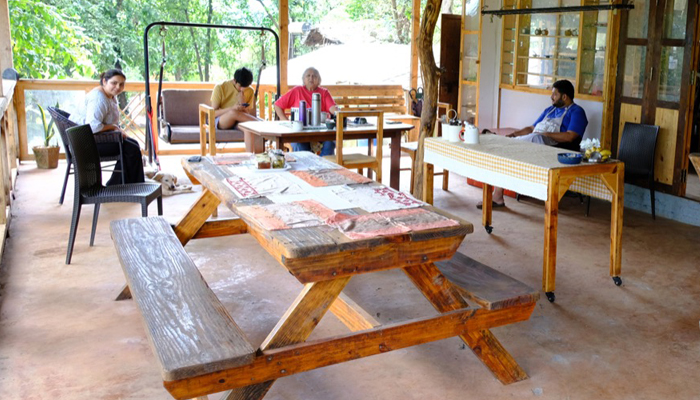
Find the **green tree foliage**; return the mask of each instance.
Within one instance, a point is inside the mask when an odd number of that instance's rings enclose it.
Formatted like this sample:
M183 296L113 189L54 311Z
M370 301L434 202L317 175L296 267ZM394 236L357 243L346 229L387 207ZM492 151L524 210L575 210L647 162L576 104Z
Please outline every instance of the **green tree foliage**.
M93 62L88 55L100 51L100 44L87 35L74 16L64 13L52 5L33 0L9 0L9 6L11 14L11 31L13 42L13 62L15 67L24 77L39 78L60 78L93 75L95 70Z
M392 42L404 44L410 43L410 32L412 9L412 0L348 0L345 5L345 9L349 17L355 21L371 19L375 19L380 15L383 22L390 31L393 32L391 39Z
M278 31L278 0L9 0L15 62L16 67L26 76L36 78L95 78L100 72L110 68L118 67L124 70L129 80L144 79L143 35L147 24L159 21L205 23L225 25L260 26ZM236 69L244 66L256 72L261 64L261 47L265 48L267 65L276 64L273 35L249 31L171 27L163 31L156 27L149 31L149 68L152 80L157 76L162 58L161 49L164 41L166 54L165 80L188 81L217 81L230 78ZM410 43L411 0L289 0L289 22L305 22L316 25L330 14L342 9L350 20L373 20L391 33L377 39L398 43ZM302 54L309 50L295 49L294 54ZM297 36L295 46L301 40Z

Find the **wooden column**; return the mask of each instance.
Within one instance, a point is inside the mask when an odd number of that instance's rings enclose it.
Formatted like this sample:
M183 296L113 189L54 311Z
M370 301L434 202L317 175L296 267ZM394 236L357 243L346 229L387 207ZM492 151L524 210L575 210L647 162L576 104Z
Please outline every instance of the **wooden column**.
M8 0L0 0L0 97L4 96L4 91L1 77L2 71L8 68L12 68L13 64L10 23L9 16Z
M19 157L20 161L33 160L33 154L31 157L28 152L27 133L26 118L25 89L22 83L24 81L20 81L15 88L14 105L16 111L17 123L17 130L20 152Z
M280 63L280 86L281 94L286 93L288 89L288 68L287 70L289 54L289 35L288 24L289 26L288 0L279 0L279 22L280 30L279 34L280 38L280 60L277 61Z
M420 0L413 0L412 9L411 41L411 54L410 77L410 88L417 88L418 84L418 58L417 39L420 26L420 14L421 16Z
M608 50L605 59L605 72L604 103L602 117L602 125L600 142L602 147L608 149L612 149L612 138L614 119L616 80L617 65L619 46L620 23L621 11L610 11L608 17L608 28L606 49Z

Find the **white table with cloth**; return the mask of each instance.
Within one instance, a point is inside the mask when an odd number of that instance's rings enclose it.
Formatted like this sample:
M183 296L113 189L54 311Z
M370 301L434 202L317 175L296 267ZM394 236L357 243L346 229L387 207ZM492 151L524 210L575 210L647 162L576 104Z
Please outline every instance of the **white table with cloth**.
M621 242L624 196L624 163L612 159L603 163L583 163L575 165L561 164L556 157L565 150L495 135L480 135L480 144L451 143L441 138L426 138L425 143L425 186L424 201L433 204L433 167L438 166L457 174L483 182L483 207L482 222L488 233L492 231L492 190L494 186L512 190L518 193L545 201L545 221L543 275L543 289L550 301L554 301L558 212L558 203L567 190L611 201L611 233L610 274L617 285L621 285Z

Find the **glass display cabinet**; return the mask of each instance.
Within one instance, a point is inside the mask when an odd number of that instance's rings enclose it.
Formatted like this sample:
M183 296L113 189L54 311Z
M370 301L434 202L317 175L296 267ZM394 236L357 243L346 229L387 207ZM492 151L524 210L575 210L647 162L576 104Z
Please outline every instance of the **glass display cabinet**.
M546 92L556 80L567 79L573 83L578 94L590 99L602 99L605 74L605 57L609 11L586 11L588 12L542 13L503 16L501 64L501 87L517 90L538 91ZM544 8L571 7L596 4L598 0L503 0L503 8Z

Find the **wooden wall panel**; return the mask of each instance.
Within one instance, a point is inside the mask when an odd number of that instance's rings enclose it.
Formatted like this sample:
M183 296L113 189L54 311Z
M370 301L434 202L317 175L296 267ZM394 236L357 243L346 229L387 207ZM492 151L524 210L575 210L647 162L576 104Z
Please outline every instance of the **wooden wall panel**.
M621 138L625 122L640 123L641 119L641 113L642 109L641 105L638 105L626 103L621 103L620 108L618 137L617 142L617 148L619 149L620 140Z
M673 185L673 178L678 127L678 122L679 114L678 110L666 109L657 107L656 110L655 124L660 127L657 142L655 164L655 177L658 182L669 185Z

